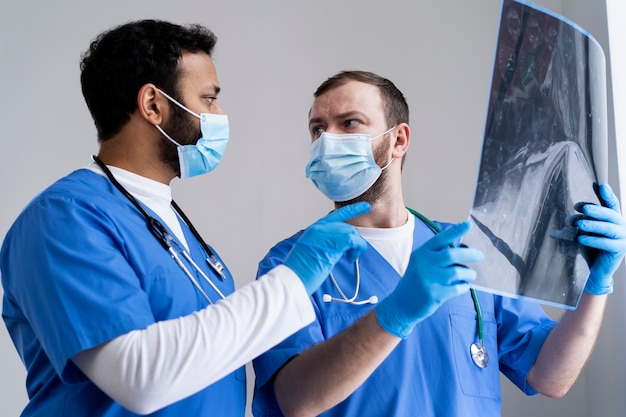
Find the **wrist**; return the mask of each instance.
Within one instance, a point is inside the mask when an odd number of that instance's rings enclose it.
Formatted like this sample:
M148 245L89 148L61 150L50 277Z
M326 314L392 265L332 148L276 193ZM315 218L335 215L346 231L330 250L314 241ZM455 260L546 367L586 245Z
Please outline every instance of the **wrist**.
M401 314L396 303L390 295L379 303L376 307L375 310L376 317L379 324L385 331L397 337L404 339L411 333L415 325L415 323L409 320Z
M300 255L292 249L285 260L284 259L283 265L289 268L301 281L309 294L311 293L308 284L307 286L309 280L306 273L307 269L302 265L305 265L305 261L301 259ZM311 275L309 270L309 275Z
M598 277L592 270L586 283L584 290L588 293L594 295L604 295L609 294L613 292L613 276L605 277Z

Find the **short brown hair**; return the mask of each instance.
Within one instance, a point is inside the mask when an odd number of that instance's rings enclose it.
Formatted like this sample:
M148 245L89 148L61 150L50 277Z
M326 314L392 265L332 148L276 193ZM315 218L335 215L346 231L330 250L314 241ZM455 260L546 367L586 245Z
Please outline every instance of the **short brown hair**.
M366 83L378 87L383 103L383 109L388 127L395 126L401 123L409 123L409 109L405 98L401 91L389 80L371 72L363 71L342 71L324 81L317 89L313 96L317 98L326 92L344 85L351 81L356 81Z

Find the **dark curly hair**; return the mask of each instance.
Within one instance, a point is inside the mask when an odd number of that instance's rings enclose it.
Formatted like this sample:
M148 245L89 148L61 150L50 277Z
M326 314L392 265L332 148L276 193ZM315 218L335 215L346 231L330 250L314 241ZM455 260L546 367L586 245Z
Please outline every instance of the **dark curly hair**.
M200 25L191 25L183 26L159 20L142 20L124 24L102 33L92 41L88 50L82 55L80 64L82 92L95 124L99 142L105 141L121 130L137 107L136 100L140 88L147 83L152 83L177 97L178 64L183 52L204 52L210 56L218 38L208 29Z

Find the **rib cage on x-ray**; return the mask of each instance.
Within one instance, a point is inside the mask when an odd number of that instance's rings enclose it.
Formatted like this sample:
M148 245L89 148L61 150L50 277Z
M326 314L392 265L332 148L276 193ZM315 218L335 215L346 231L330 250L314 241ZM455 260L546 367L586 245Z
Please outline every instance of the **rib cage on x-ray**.
M463 244L483 250L486 256L484 261L472 267L479 273L475 288L515 297L527 297L549 304L570 308L576 306L589 272L588 261L594 253L578 244L572 218L577 212L573 209L576 202L600 203L593 190L593 183L606 181L606 146L607 141L605 59L600 45L584 30L552 13L529 4L510 0L503 0L502 8L479 172L470 220L474 227L463 240Z

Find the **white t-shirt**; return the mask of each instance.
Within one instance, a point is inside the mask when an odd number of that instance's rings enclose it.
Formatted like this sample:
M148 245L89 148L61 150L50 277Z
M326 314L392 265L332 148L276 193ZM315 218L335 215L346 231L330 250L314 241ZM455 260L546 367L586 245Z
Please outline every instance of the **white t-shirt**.
M394 268L402 277L407 268L412 250L415 221L415 217L409 213L408 220L404 225L394 228L378 228L356 227L357 232L372 245Z

